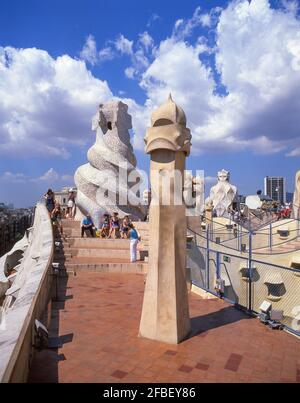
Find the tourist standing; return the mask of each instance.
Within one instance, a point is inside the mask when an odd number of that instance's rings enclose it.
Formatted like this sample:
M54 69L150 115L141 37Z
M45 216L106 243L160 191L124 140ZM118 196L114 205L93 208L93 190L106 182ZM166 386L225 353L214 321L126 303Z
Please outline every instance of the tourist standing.
M119 238L120 234L120 223L119 219L118 214L117 212L114 212L111 221L111 225L110 232L108 237L111 238L113 234L114 239L115 238Z
M70 188L69 192L68 201L68 210L67 212L68 218L74 218L75 212L75 208L76 204L75 203L76 195L72 188L71 190Z
M51 190L53 189L48 189L44 196L46 207L50 215L52 215L51 214L55 207L55 196L53 191Z
M129 225L131 222L131 221L128 215L126 215L123 220L122 225L121 231L121 235L123 239L127 239L129 236Z
M138 242L140 238L138 233L133 224L131 223L130 222L128 226L129 228L130 247L130 260L131 262L135 262L137 259L137 248Z

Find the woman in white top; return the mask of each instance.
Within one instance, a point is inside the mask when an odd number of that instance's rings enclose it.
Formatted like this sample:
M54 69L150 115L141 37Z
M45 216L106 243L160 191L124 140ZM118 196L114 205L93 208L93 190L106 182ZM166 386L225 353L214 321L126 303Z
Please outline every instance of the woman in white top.
M68 208L67 215L68 213L68 218L74 218L75 208L76 205L75 202L76 195L74 191L70 189L68 200Z

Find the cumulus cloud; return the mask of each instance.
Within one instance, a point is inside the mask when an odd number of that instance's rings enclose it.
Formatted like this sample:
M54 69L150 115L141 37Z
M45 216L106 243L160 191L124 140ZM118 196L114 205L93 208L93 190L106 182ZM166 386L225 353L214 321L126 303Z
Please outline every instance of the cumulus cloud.
M99 56L98 60L99 62L103 61L107 61L112 60L116 57L116 53L115 53L113 48L109 46L108 46L101 49L98 54Z
M120 34L116 41L115 42L116 49L122 53L123 54L128 54L128 55L132 54L133 50L132 49L133 45L133 41L128 40L124 35Z
M150 59L153 59L153 55L155 48L153 39L147 31L146 31L141 34L139 34L139 38L135 44L131 42L130 52L128 51L127 53L130 57L131 65L125 69L124 73L126 77L131 79L135 78L139 79L143 71L148 67L150 63Z
M91 65L95 65L96 64L98 60L97 47L95 39L93 36L94 35L89 35L86 40L86 42L83 48L80 53L80 55L81 59L86 61L90 63Z
M267 152L280 151L294 140L299 143L299 123L300 101L298 96L300 89L300 75L294 65L297 51L294 45L295 38L300 38L300 22L293 13L272 9L267 0L254 0L250 3L242 1L231 3L228 8L222 12L217 29L217 47L216 62L223 84L234 99L233 104L234 110L228 110L228 104L225 100L224 110L220 112L221 116L227 113L228 119L235 123L228 131L224 131L225 136L231 136L241 142L245 141L247 145L259 146L258 142L265 147Z
M13 173L9 171L5 171L0 177L0 182L5 183L25 183L27 179L26 175L25 175L22 173Z
M41 183L52 185L56 183L59 184L71 184L75 181L72 175L67 175L65 174L61 175L54 170L54 168L51 168L42 175L38 177L31 177L22 173L15 173L8 171L4 172L0 177L0 182L3 183L26 184L25 183L29 184L30 182L35 183Z
M1 140L0 153L6 155L13 154L19 157L28 157L34 154L56 156L65 158L69 156L68 146L72 144L79 145L85 143L85 134L90 133L90 117L99 102L110 99L112 95L107 83L96 78L88 71L84 62L65 55L53 59L46 51L33 48L21 49L10 47L0 47L0 136Z
M81 53L82 59L91 64L97 64L102 58L127 57L131 62L124 72L127 78L136 79L146 95L146 102L142 105L130 98L124 98L133 117L134 143L135 148L143 148L143 137L153 109L166 100L170 91L175 101L184 108L193 137L192 153L207 152L211 153L236 151L248 149L260 153L284 152L289 157L298 156L300 147L300 46L300 25L295 2L283 1L281 8L273 9L268 0L234 0L224 9L214 8L208 13L202 13L199 6L189 20L178 19L175 23L171 36L156 44L148 31L142 32L134 42L121 34L99 51L94 37L90 34ZM17 49L0 47L0 132L1 138L0 153L16 153L20 155L45 154L69 158L69 144L81 145L84 141L83 134L89 130L91 115L99 102L104 102L113 96L107 83L94 77L83 60L77 60L65 55L54 59L45 51L34 49ZM197 27L201 27L201 36L194 35Z
M57 182L60 178L59 174L52 168L50 168L50 169L37 179L32 179L35 181L40 181L44 182L51 183Z
M87 38L85 43L82 49L79 54L80 55L80 59L93 66L97 65L105 61L108 61L114 59L117 55L115 50L113 46L109 45L99 50L97 48L97 44L95 39L93 35L89 34Z
M151 37L147 31L145 31L145 32L139 35L139 43L144 47L147 52L151 50L152 49L154 45L154 41L152 37Z
M178 40L184 40L190 36L196 28L201 27L211 27L216 21L220 12L221 12L223 8L217 7L212 8L209 13L202 13L200 6L195 9L192 17L189 19L179 19L175 22L173 30L172 37Z
M125 72L125 76L128 78L133 79L135 75L135 69L133 67L130 67L126 68L124 72Z
M274 153L286 150L288 156L296 156L300 147L300 62L300 24L293 6L282 9L273 9L267 0L240 0L231 2L220 14L220 8L211 12L210 27L213 19L215 24L215 45L210 49L201 36L194 45L185 40L199 24L205 24L199 7L189 21L178 20L175 24L172 36L161 42L155 52L155 58L144 72L140 84L148 96L145 108L149 113L140 113L139 117L149 116L151 110L166 99L167 94L171 91L176 102L184 108L193 136L193 153L237 151L247 149L259 153ZM210 55L210 63L203 63L204 54ZM225 90L221 93L217 90L220 83ZM211 56L215 54L215 66ZM292 146L296 151L288 151Z

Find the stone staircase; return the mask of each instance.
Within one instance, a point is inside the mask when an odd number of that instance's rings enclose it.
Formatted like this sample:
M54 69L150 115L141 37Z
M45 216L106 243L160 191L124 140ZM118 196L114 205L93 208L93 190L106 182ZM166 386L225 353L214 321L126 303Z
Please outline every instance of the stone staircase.
M62 223L65 237L61 240L61 244L55 254L55 262L59 263L64 266L67 272L73 272L75 275L78 270L91 270L107 272L117 272L146 273L148 266L148 222L133 222L141 237L141 241L138 245L138 262L130 263L130 248L129 250L130 241L126 239L107 239L87 237L81 238L80 229L81 221L69 220L63 220Z

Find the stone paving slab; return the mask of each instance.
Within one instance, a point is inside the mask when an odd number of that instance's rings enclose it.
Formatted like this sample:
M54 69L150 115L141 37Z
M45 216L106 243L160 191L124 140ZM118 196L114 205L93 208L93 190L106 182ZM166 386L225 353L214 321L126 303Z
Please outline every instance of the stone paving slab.
M144 289L144 274L134 274L81 272L75 277L71 276L66 280L61 279L60 292L61 301L52 304L51 336L60 338L64 346L57 350L46 350L36 353L30 373L29 382L115 382L119 383L140 382L300 382L300 340L282 331L273 331L259 323L257 319L248 316L221 300L215 299L205 300L194 294L190 294L190 313L192 320L192 333L188 339L178 345L172 345L139 338L138 332Z

